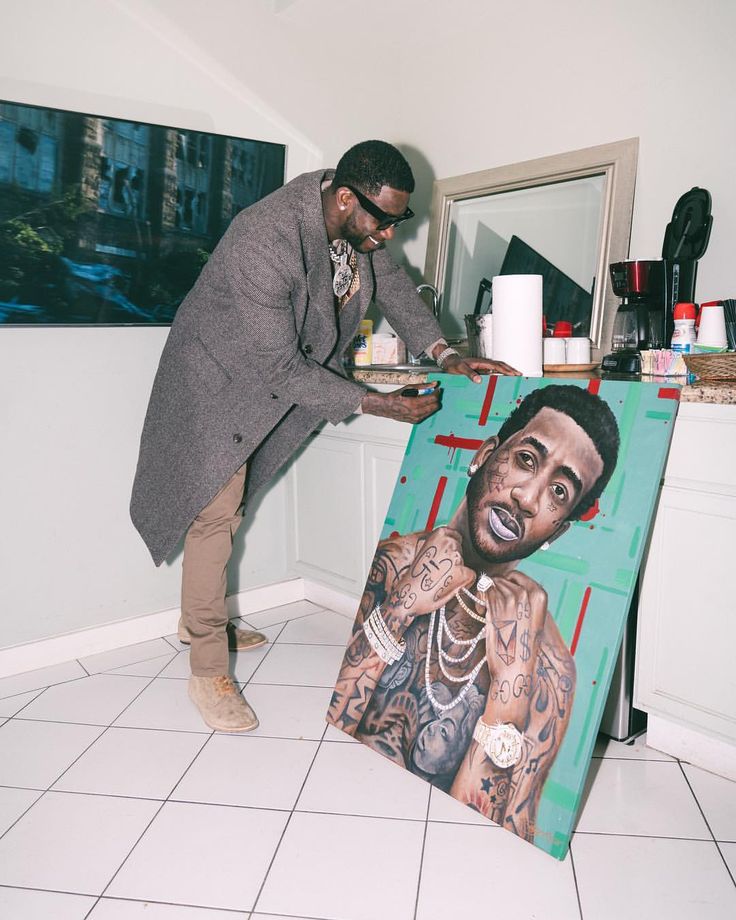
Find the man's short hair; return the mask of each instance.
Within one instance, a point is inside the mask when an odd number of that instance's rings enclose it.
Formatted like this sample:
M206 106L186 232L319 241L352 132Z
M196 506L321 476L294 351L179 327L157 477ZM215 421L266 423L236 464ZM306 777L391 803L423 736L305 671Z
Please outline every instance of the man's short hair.
M378 140L369 140L357 144L348 150L341 158L337 165L333 185L335 189L341 186L354 186L368 195L378 195L383 186L388 186L399 191L410 193L414 191L415 184L413 175L408 162L397 148L386 142Z
M591 440L603 463L603 471L591 489L582 496L567 519L577 520L586 513L600 496L608 483L617 463L620 442L618 425L612 411L605 401L581 387L570 385L553 385L538 388L524 398L502 425L497 435L500 444L522 428L542 409L546 407L566 414L584 430Z

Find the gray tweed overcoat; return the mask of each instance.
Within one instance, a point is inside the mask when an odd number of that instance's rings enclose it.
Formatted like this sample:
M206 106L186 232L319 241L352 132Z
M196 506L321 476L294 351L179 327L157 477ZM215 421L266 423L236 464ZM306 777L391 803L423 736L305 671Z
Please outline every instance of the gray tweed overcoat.
M248 495L255 494L325 418L334 425L356 411L366 388L345 378L340 359L373 298L413 353L419 353L442 335L430 311L416 294L413 283L385 250L357 257L362 286L337 317L332 289L332 272L320 196L321 182L332 174L320 171L300 176L236 216L178 310L160 360L143 429L131 504L131 517L158 566L169 556L195 517L242 464L249 459Z

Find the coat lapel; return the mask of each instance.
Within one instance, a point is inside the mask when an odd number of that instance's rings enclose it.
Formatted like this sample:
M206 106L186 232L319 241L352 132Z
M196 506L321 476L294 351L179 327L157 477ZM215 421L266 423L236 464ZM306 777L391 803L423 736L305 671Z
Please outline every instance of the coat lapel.
M373 298L375 288L372 261L369 255L357 253L357 262L360 279L360 286L355 296L358 300L358 309L359 319L364 316Z
M303 222L305 229L305 261L307 273L307 287L310 303L310 310L314 309L334 326L334 296L332 288L332 271L329 253L329 247L322 209L321 198L321 182L330 177L330 173L314 173L303 202Z
M321 185L324 180L333 178L334 170L329 170L322 173L314 173L303 200L303 221L305 229L305 256L307 272L307 288L310 301L309 309L317 312L323 320L336 330L335 314L336 304L332 287L333 273L329 253L329 243L324 223L321 200ZM369 255L357 253L358 267L361 282L359 290L355 295L358 319L364 316L373 298L375 286L372 262Z

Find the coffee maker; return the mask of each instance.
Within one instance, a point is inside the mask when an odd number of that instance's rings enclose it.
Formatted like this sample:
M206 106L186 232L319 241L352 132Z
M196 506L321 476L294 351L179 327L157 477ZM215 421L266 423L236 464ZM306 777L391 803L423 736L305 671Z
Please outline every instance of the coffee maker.
M710 194L705 189L693 188L678 200L666 230L660 260L630 260L611 264L609 270L614 294L622 300L613 323L612 352L603 358L602 371L607 374L635 376L641 373L640 351L669 347L674 326L673 312L676 302L694 302L697 262L707 249L712 223Z

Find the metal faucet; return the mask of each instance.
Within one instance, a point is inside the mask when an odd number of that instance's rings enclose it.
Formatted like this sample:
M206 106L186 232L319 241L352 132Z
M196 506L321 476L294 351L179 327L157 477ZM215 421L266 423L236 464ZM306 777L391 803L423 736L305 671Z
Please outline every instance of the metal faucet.
M416 288L416 293L421 296L424 291L430 291L432 298L432 311L435 319L439 320L439 295L436 287L428 283L421 283ZM423 363L421 357L408 353L407 358L408 365L419 365ZM431 364L431 356L429 362Z
M432 311L435 318L439 319L439 295L435 286L428 283L421 283L416 288L416 293L421 295L425 291L427 290L431 292L432 300Z

